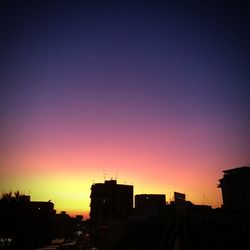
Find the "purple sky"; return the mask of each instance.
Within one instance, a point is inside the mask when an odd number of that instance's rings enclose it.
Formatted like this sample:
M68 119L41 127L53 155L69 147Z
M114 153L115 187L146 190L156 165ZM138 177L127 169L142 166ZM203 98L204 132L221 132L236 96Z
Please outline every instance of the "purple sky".
M177 116L192 120L197 117L219 121L233 130L241 132L242 139L246 138L249 126L249 82L249 6L238 3L238 1L201 4L174 3L170 1L164 4L159 2L124 3L85 1L81 4L64 1L54 1L50 3L43 1L27 4L3 1L1 11L2 36L1 47L1 75L2 91L1 111L4 125L9 126L6 116L13 120L33 117L40 111L52 116L61 112L82 112L103 114L103 109L115 114L122 113L126 116L142 116L146 119L160 119L167 120Z

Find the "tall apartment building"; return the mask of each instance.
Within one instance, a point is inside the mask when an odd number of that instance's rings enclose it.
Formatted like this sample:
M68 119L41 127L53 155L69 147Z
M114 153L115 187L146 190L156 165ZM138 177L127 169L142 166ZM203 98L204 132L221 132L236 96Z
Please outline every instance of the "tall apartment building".
M109 180L102 183L93 184L91 188L91 195L90 214L91 232L91 236L98 246L105 246L109 248L113 244L122 236L129 218L133 211L133 185L125 185L117 184L117 180Z
M218 181L220 182L218 186L219 187L220 187L222 191L223 205L224 208L229 209L250 209L250 167L246 166L242 166L244 167L240 167L227 170L224 171L223 170L224 174L223 178Z
M133 208L133 186L127 185L117 184L117 180L110 180L104 182L106 183L101 183L93 184L91 188L91 194L90 199L91 197L90 212L90 219L93 221L105 221L109 220L128 219L129 215L131 215Z

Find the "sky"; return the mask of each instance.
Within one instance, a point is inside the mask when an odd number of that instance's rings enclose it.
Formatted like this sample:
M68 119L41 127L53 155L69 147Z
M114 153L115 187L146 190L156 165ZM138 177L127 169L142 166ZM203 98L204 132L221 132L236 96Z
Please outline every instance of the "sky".
M134 184L134 194L153 193L165 194L169 203L175 191L186 193L188 199L197 204L208 204L218 208L222 203L221 191L217 187L218 181L223 175L222 170L244 165L250 162L250 23L250 5L239 1L59 1L5 1L0 2L0 83L0 192L19 190L23 193L31 195L32 200L53 201L58 212L64 210L73 215L83 213L87 218L89 210L91 185L112 178L117 180L119 184Z

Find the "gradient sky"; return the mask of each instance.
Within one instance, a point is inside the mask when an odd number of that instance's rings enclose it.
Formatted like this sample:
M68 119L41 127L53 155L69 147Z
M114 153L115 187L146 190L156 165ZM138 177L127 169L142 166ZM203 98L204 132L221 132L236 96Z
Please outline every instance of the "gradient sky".
M0 78L1 82L0 115L0 148L1 152L0 173L0 191L18 190L31 196L32 200L53 201L58 212L65 210L71 214L88 213L90 189L93 182L103 182L105 172L106 179L117 178L119 183L134 184L134 193L165 193L169 202L174 191L185 192L191 201L198 204L210 204L215 207L221 205L221 195L217 185L223 170L250 163L250 7L240 1L209 1L200 3L183 1L125 1L81 1L11 1L3 0L0 5L0 26L1 30L0 49Z

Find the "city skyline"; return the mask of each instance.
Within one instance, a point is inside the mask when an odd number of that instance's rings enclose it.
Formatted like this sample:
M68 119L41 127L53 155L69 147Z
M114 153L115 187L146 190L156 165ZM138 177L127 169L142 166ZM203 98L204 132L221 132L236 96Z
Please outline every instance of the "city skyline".
M142 3L125 1L113 2L84 1L80 3L65 1L26 3L3 1L0 11L0 26L3 33L0 49L1 56L0 63L1 70L0 145L1 156L0 169L0 193L15 190L31 195L34 200L52 199L58 212L64 210L70 214L89 213L90 185L112 178L117 179L119 183L134 184L134 194L153 193L165 193L169 202L170 194L176 191L186 193L195 204L205 203L218 208L223 201L217 185L223 170L247 164L250 160L250 141L249 126L250 122L249 47L249 7L247 3L221 1L205 3L197 3L146 1Z
M218 249L234 249L246 246L249 235L248 229L249 221L250 195L249 190L250 166L243 166L235 168L224 170L218 186L221 190L223 198L223 206L214 209L209 205L197 205L186 199L186 194L174 191L174 198L170 203L166 203L166 194L146 194L134 195L134 186L130 185L119 184L116 180L106 180L102 183L93 183L91 187L90 217L85 219L83 215L70 216L64 211L57 213L54 209L54 203L50 201L32 201L30 196L21 194L19 191L2 194L0 198L1 223L0 227L1 249L55 249L59 248L72 249L84 249L88 250L99 249L149 249L171 249L198 249L202 246L209 250L214 246Z

